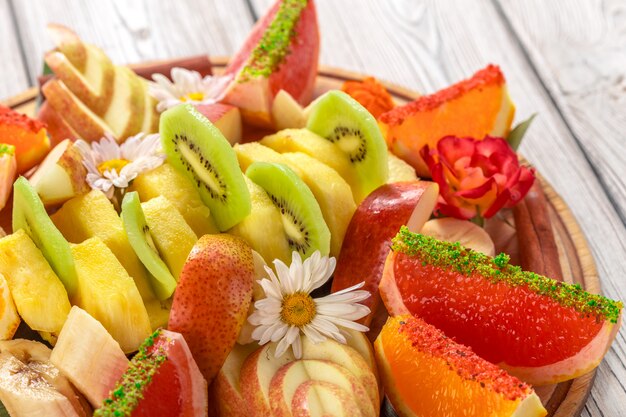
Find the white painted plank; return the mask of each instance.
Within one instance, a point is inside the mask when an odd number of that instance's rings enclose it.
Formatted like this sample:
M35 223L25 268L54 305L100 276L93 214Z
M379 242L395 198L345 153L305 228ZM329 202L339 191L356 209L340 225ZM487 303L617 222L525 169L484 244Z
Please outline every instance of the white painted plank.
M118 64L202 54L219 55L231 54L242 43L252 23L252 19L244 0L201 0L160 1L140 0L103 0L97 1L63 0L29 0L28 2L13 0L17 18L22 32L28 71L35 78L41 71L43 54L53 46L46 30L46 25L51 22L64 24L73 29L86 41L98 45Z
M532 62L588 157L602 179L614 201L622 220L626 222L626 3L622 0L586 0L545 2L540 0L519 1L499 0L502 12L511 24Z
M459 0L422 1L396 0L382 2L373 0L317 0L322 39L322 63L365 72L422 92L431 92L470 75L490 62L498 63L506 74L511 94L518 107L517 121L537 111L539 116L527 136L521 150L563 197L574 213L588 239L597 264L604 292L612 298L626 299L626 284L623 279L626 272L626 229L566 124L537 77L516 40L508 29L492 3L486 0L470 2ZM587 412L595 416L619 416L626 402L626 390L622 381L626 381L626 333L622 329L608 355L600 367ZM271 0L253 0L258 15L271 4ZM594 137L599 144L603 144L603 137Z
M0 87L0 101L23 91L28 85L28 80L22 56L20 52L20 48L16 28L12 18L9 0L0 0L0 61L2 64Z

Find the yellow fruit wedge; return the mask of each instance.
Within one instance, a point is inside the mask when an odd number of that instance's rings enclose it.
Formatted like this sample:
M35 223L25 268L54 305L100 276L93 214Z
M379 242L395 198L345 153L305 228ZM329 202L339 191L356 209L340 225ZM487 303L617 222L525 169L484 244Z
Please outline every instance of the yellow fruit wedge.
M182 215L186 221L198 237L208 234L214 234L219 233L217 228L210 214L209 208L204 205L194 185L184 176L174 169L171 165L165 163L159 167L142 174L135 179L128 191L137 191L142 202L147 201L159 196L163 196L171 202Z
M21 321L11 294L10 289L6 280L2 274L0 274L0 340L8 340L12 339Z
M415 169L410 165L403 160L394 155L392 152L388 152L388 161L389 175L387 183L401 182L408 181L417 181L418 179Z
M279 259L288 264L291 259L291 250L287 241L284 229L282 217L280 212L263 189L248 178L249 177L243 176L250 193L251 203L251 213L242 221L227 232L229 233L238 236L245 240L251 247L261 255L267 264L271 264L274 259Z
M134 282L113 253L100 238L94 237L72 247L72 252L75 262L78 279L78 290L75 299L75 304L86 311L103 325L117 342L126 354L135 351L138 347L151 332L150 320L140 294Z
M74 198L68 201L51 217L54 223L68 241L72 243L80 243L95 236L102 240L115 255L131 277L135 280L136 285L144 300L154 298L149 282L147 272L137 257L130 244L124 230L122 222L113 205L101 191L93 190L89 193Z
M18 312L27 325L34 330L49 333L53 342L60 331L70 310L70 304L67 293L63 285L46 260L27 234L22 229L1 239L0 240L0 272L6 279Z
M233 148L235 151L242 172L245 172L253 162L258 161L277 163L283 163L285 162L280 153L269 147L265 146L258 142L250 142L243 144L236 144ZM293 170L299 175L299 168Z
M158 252L161 257L176 280L178 280L181 271L188 255L198 239L196 235L184 219L178 210L164 196L160 196L141 204L144 214L146 222L150 230L150 234Z

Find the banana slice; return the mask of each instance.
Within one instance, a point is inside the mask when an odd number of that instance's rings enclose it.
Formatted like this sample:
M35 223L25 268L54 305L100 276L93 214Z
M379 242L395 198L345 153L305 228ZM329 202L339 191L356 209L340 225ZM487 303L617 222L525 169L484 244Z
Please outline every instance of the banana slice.
M466 247L482 253L491 257L495 256L495 249L494 244L489 235L483 228L469 221L452 218L440 218L430 220L425 223L421 231L422 234L444 241L453 242L457 242Z
M84 400L77 395L71 385L49 361L51 351L41 343L20 339L0 342L0 399L11 417L37 417L41 416L58 417L86 417L91 414L91 410Z
M0 340L10 340L13 336L19 325L21 320L18 314L7 283L3 275L0 273Z

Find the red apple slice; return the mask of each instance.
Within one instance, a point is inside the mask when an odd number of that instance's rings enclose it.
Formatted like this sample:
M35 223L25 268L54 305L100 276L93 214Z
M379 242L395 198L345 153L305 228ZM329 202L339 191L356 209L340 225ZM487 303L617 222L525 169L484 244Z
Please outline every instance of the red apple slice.
M82 156L78 150L70 139L65 139L53 148L36 170L29 180L41 198L44 205L51 206L60 204L78 195L89 192L90 188L86 182L87 171L82 162Z
M319 51L319 34L314 1L310 0L300 9L302 2L285 1L278 0L255 26L242 47L229 63L224 73L235 77L227 88L224 102L239 107L246 122L255 126L272 127L271 107L274 96L282 89L286 91L298 102L303 105L307 104L311 99L317 71ZM266 44L271 41L271 48Z
M15 153L15 148L13 145L5 144L0 144L0 211L4 208L12 190L12 185L17 173L17 165Z
M332 293L366 281L363 289L369 291L373 296L361 303L369 306L372 312L366 317L360 320L364 325L369 325L376 310L380 304L380 298L378 294L378 286L381 279L385 261L387 257L391 240L403 225L407 225L410 230L418 232L430 216L435 206L439 190L436 183L424 181L388 183L373 191L358 207L348 227L333 278Z
M366 390L359 380L345 368L332 362L324 360L298 360L285 365L273 377L270 386L270 402L274 417L291 417L293 413L292 406L298 387L309 380L322 381L333 384L347 392L355 401L362 417L377 417L378 405L371 402ZM318 406L324 407L324 402L320 401ZM312 408L310 403L309 408Z
M438 218L427 221L422 228L420 233L443 241L454 242L458 242L463 246L482 253L491 257L495 256L495 250L494 243L488 233L481 227L470 221L447 217L449 218Z
M51 107L47 101L42 104L37 115L37 119L47 125L47 132L50 138L51 146L54 146L65 139L77 140L81 136L74 131L70 125Z
M304 108L286 91L281 89L274 98L272 105L271 111L274 127L276 130L280 130L292 128L304 128L306 124L306 118L304 112Z
M231 145L241 142L242 130L242 124L240 112L238 108L231 105L219 103L203 105L196 105L197 110L210 120L221 132Z
M331 415L337 417L358 417L362 415L356 402L349 392L335 384L324 381L311 380L300 385L294 394L291 407L294 417L325 417Z
M218 415L221 417L245 417L254 414L249 412L249 408L241 393L240 378L241 367L248 356L260 347L255 342L245 345L236 344L228 356L221 369L215 378L210 388L210 393Z

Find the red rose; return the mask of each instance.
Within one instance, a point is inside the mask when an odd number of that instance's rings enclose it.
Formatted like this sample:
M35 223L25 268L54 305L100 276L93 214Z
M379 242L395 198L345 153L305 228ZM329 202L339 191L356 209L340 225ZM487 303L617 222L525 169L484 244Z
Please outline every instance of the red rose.
M504 207L511 207L518 203L526 194L535 180L534 169L520 165L516 154L504 139L486 136L482 141L471 138L459 138L452 136L447 136L438 141L436 149L429 149L428 144L419 151L430 171L433 179L440 186L440 195L434 213L464 219L470 219L478 215L487 218L491 217Z

